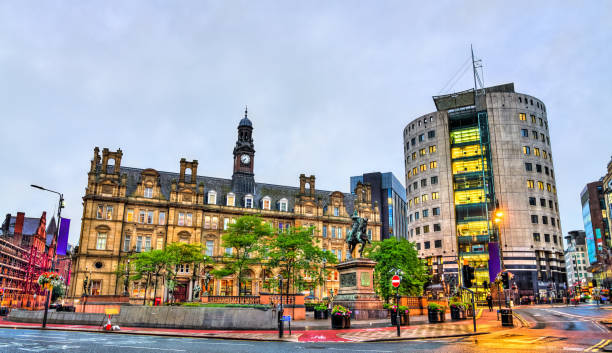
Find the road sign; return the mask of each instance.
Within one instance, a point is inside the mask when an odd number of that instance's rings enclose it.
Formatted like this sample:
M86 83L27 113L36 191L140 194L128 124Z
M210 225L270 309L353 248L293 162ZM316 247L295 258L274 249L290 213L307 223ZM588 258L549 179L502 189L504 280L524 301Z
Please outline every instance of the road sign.
M287 316L282 316L281 322L282 321L291 321L291 316L289 315Z
M391 280L392 285L396 288L399 287L400 283L400 277L398 275L394 275Z

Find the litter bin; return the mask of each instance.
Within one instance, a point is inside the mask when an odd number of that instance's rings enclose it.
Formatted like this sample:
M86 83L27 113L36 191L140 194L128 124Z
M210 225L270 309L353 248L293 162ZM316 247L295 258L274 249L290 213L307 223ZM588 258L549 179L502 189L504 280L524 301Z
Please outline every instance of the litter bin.
M513 324L512 309L501 309L501 320L502 326L508 326L512 327L514 326Z

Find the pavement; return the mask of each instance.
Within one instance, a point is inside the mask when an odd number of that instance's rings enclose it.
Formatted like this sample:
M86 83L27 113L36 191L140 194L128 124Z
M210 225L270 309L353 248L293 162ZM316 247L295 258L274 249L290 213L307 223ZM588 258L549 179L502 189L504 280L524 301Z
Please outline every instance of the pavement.
M471 321L447 322L443 324L417 324L419 317L413 317L412 325L402 328L402 340L396 340L394 327L378 327L343 330L313 329L293 331L291 336L280 342L276 331L219 331L125 328L118 334L103 333L96 327L86 327L70 325L50 325L48 329L40 329L40 325L0 322L0 352L89 352L93 353L170 352L266 352L316 352L327 351L352 353L439 352L443 353L538 352L546 353L559 352L601 352L612 351L612 334L603 323L612 320L612 306L581 305L577 307L540 305L516 307L515 328L503 328L496 319L496 312L483 311L478 321L478 335L471 334Z
M479 309L477 315L477 332L473 332L473 320L451 321L448 313L446 323L429 324L425 315L419 316L411 316L409 326L402 326L399 338L395 326L390 326L390 319L380 320L352 321L350 329L332 330L330 320L312 320L296 321L292 323L291 334L286 324L284 338L278 338L278 331L246 330L206 330L129 327L121 327L121 330L111 332L117 334L149 335L173 337L209 338L259 341L321 342L368 342L402 340L408 340L479 335L505 329L497 320L496 313L487 310ZM103 332L99 326L52 324L47 324L47 330L54 330L88 332L96 333ZM42 329L39 324L10 322L4 318L0 322L0 328L25 329ZM516 325L521 325L520 321L515 321Z

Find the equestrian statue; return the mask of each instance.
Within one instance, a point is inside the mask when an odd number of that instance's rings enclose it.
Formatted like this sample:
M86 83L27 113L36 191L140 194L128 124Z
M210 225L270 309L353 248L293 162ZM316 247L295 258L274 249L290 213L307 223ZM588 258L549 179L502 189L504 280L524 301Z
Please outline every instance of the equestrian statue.
M362 244L359 250L360 257L363 257L363 251L367 243L371 243L368 237L367 232L367 227L368 219L359 217L357 211L355 210L352 216L353 223L352 224L352 229L348 233L346 238L346 242L349 246L349 253L353 258L353 253L358 243Z

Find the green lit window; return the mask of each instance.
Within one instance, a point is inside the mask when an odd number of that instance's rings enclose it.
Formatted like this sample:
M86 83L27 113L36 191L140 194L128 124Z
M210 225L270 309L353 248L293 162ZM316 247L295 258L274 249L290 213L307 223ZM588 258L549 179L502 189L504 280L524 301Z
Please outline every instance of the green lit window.
M476 141L480 141L479 129L476 127L473 128L453 131L450 134L451 139L451 143L455 144Z

